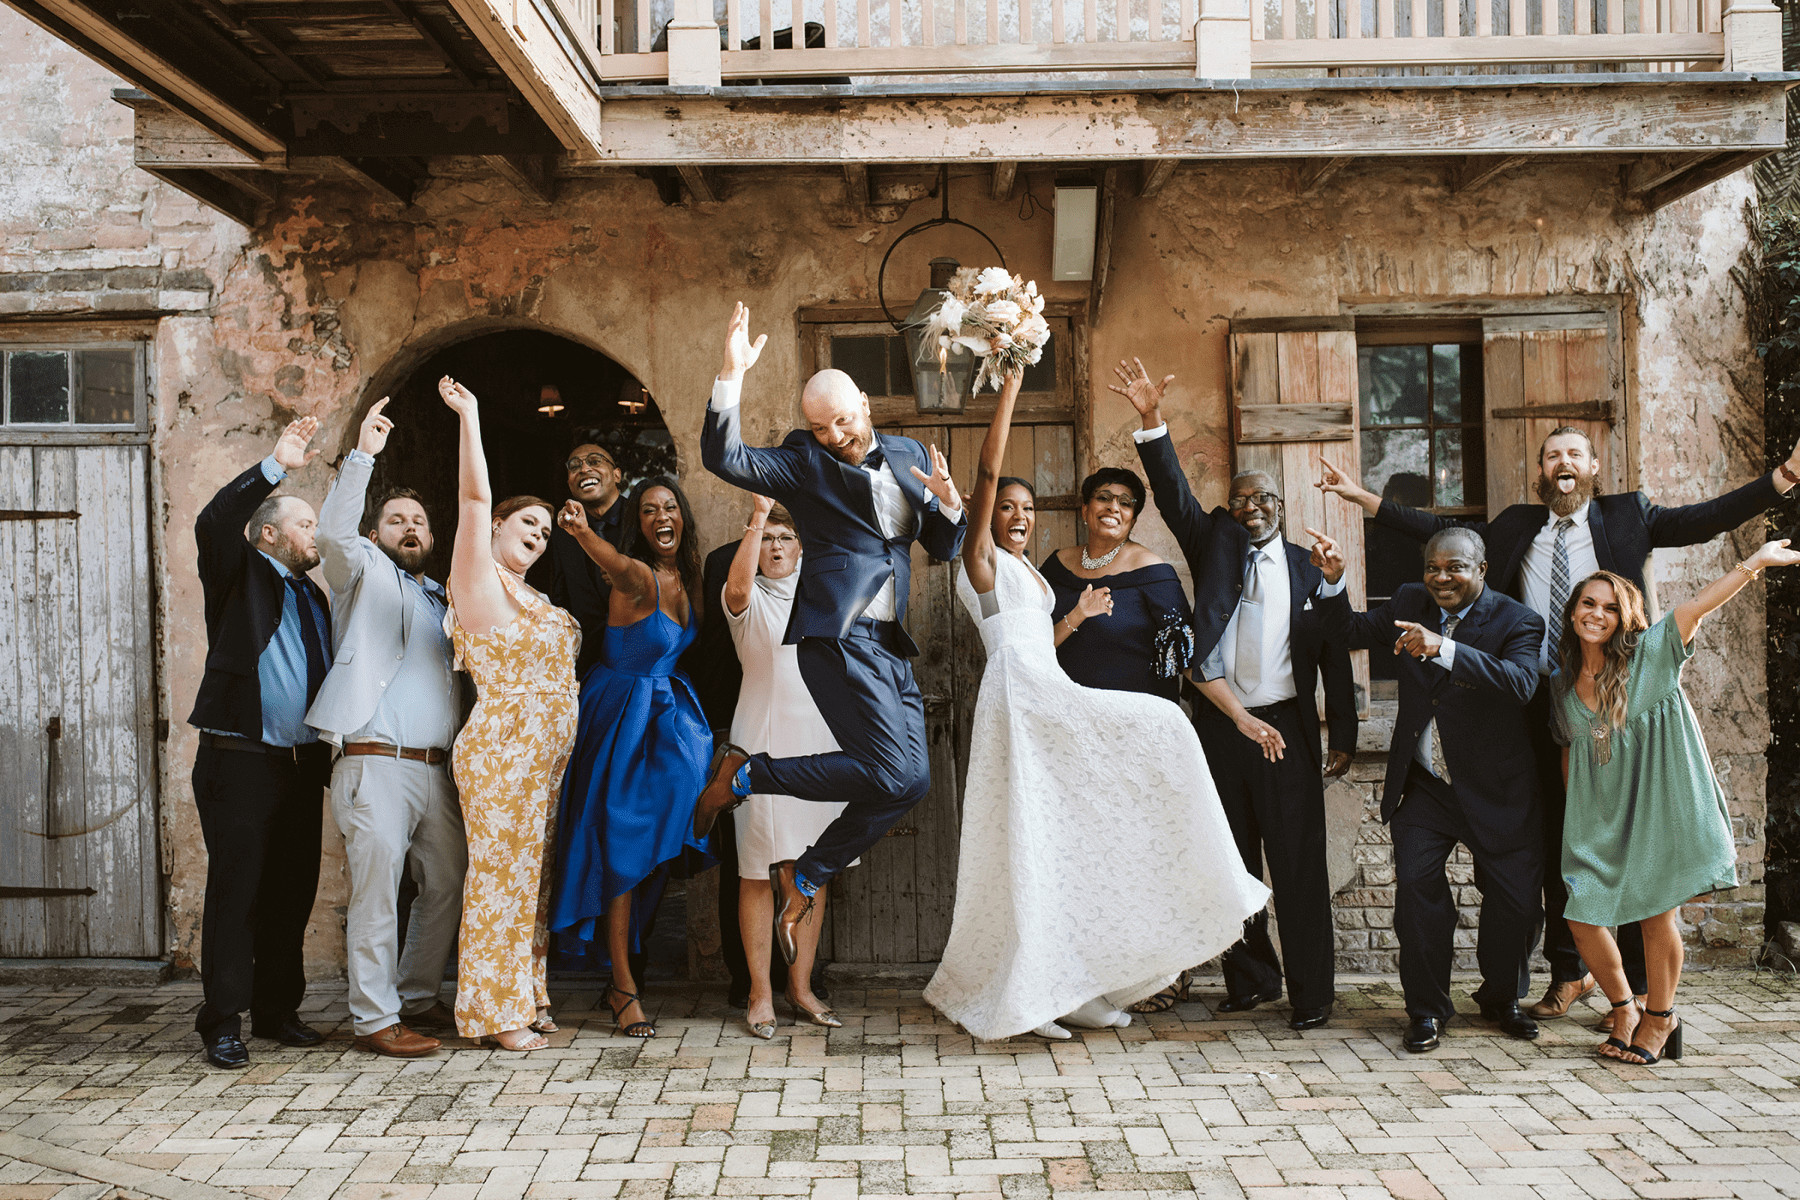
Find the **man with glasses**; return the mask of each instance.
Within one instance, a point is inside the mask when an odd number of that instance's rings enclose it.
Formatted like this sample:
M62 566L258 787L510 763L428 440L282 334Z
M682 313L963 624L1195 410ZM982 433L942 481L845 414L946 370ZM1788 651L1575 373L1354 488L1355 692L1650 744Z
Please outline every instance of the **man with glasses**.
M558 526L552 529L544 561L548 563L549 583L545 589L554 604L571 612L582 629L582 642L577 661L578 678L599 656L608 619L611 586L602 570L569 534ZM620 500L622 474L610 452L591 440L574 446L564 463L569 494L586 508L589 527L614 546L619 544L622 507Z
M1343 584L1328 585L1306 551L1282 537L1283 501L1272 478L1258 471L1234 477L1226 509L1203 510L1191 492L1159 409L1170 376L1156 384L1136 359L1118 364L1115 392L1128 397L1143 422L1133 435L1159 511L1181 546L1194 580L1196 649L1205 659L1194 676L1210 704L1195 704L1194 724L1246 870L1259 879L1267 872L1279 921L1285 966L1270 940L1266 910L1247 920L1244 937L1225 953L1222 965L1228 994L1219 1012L1244 1012L1280 998L1285 973L1295 1031L1323 1026L1333 1007L1335 935L1327 870L1323 779L1345 775L1355 748L1358 724L1349 655L1344 643L1328 640L1315 597L1341 592ZM1315 693L1323 676L1330 749L1328 761L1322 754Z

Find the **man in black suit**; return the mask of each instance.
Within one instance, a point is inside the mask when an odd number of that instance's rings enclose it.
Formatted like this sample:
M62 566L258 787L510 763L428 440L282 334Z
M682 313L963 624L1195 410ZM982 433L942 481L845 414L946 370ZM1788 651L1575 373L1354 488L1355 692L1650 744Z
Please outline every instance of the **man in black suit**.
M1193 577L1197 612L1228 614L1220 633L1197 647L1206 664L1194 673L1209 703L1195 704L1194 723L1247 872L1261 879L1266 857L1284 953L1278 956L1269 936L1266 910L1247 920L1244 938L1223 955L1227 995L1220 1012L1245 1011L1280 998L1285 971L1292 1008L1290 1027L1301 1031L1326 1024L1333 1006L1335 931L1327 869L1323 779L1347 773L1355 747L1358 721L1348 649L1326 641L1316 598L1324 581L1305 551L1282 538L1283 502L1273 481L1261 472L1240 473L1232 482L1228 508L1205 511L1192 494L1159 410L1172 375L1155 384L1139 361L1120 362L1112 390L1127 397L1140 414L1142 428L1133 435L1159 511L1183 550ZM1330 747L1329 762L1321 762L1316 683L1324 678ZM1225 548L1233 570L1206 572L1216 544Z
M210 1062L222 1068L243 1068L250 1060L241 1036L241 1012L250 1010L254 1035L297 1046L317 1045L324 1036L301 1022L296 1013L304 996L303 937L318 885L323 797L331 773L330 749L305 722L305 714L325 678L331 656L331 630L326 596L304 573L319 564L314 509L296 497L270 494L289 474L312 462L319 452L307 448L319 424L309 416L289 423L269 456L226 485L202 511L195 527L209 647L204 674L189 722L201 731L192 780L209 865L202 926L201 971L205 998L194 1022Z
M1581 430L1564 426L1550 433L1539 451L1536 490L1542 503L1511 505L1489 521L1439 516L1380 499L1325 462L1321 487L1361 506L1379 525L1423 541L1442 529L1460 526L1481 534L1498 569L1492 579L1502 591L1526 604L1546 622L1545 638L1538 657L1539 673L1547 678L1560 640L1564 608L1571 585L1600 568L1620 574L1642 589L1652 549L1700 544L1737 527L1779 504L1800 480L1800 449L1775 471L1713 500L1671 508L1657 506L1641 492L1607 496L1598 493L1599 463L1590 440ZM1596 987L1562 916L1567 897L1560 873L1565 800L1560 748L1551 737L1549 688L1540 686L1528 714L1545 813L1544 942L1553 975L1543 998L1529 1011L1540 1019L1560 1017ZM1630 986L1641 998L1647 991L1642 936L1635 923L1620 930L1619 944Z
M599 657L608 620L611 585L604 573L574 538L558 525L552 529L546 552L530 572L530 581L575 618L583 634L577 661L578 680ZM565 464L569 494L586 509L589 528L615 547L619 544L622 509L620 498L622 474L608 449L586 440L569 451Z
M759 355L767 335L750 342L747 309L736 304L702 435L702 460L707 469L736 486L773 498L787 507L806 548L786 640L797 646L798 670L841 748L833 753L784 758L727 748L695 808L695 834L703 837L719 814L755 792L846 805L801 859L770 866L775 896L775 940L790 965L796 956L794 933L818 887L876 844L930 789L922 698L907 660L918 650L902 624L910 589L911 547L916 540L937 560L953 560L967 530L962 504L942 455L909 438L873 432L867 398L842 371L823 370L808 381L800 403L808 429L792 431L778 448L753 448L741 440L739 403L742 376Z
M1402 585L1391 600L1373 612L1353 614L1343 593L1321 601L1332 636L1353 648L1394 647L1401 694L1380 809L1393 839L1396 876L1395 931L1400 943L1400 973L1410 1023L1403 1045L1413 1053L1433 1050L1454 1010L1449 990L1457 912L1444 866L1458 841L1470 848L1482 897L1476 955L1484 982L1474 997L1483 1014L1513 1037L1536 1038L1539 1027L1517 1004L1529 985L1528 963L1540 920L1539 898L1543 868L1540 806L1525 710L1539 682L1536 667L1545 624L1531 609L1485 585L1486 552L1479 535L1463 528L1437 532L1426 544L1423 583ZM1313 560L1331 584L1342 578L1343 560L1332 539L1317 534Z

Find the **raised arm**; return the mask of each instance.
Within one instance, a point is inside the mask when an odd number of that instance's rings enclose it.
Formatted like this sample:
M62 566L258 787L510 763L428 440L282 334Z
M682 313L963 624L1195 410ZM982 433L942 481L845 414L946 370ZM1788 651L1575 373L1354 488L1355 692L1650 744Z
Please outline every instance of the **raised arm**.
M701 438L702 462L706 469L738 487L779 500L805 487L803 462L797 450L786 445L768 449L745 446L741 436L740 401L743 376L757 360L768 338L765 333L752 341L748 334L750 316L747 307L737 302L728 328L722 363L707 409Z
M994 543L992 533L992 517L997 501L998 482L1009 433L1012 416L1022 381L1022 371L1007 375L994 415L979 453L973 497L968 507L968 527L961 553L966 573L973 589L980 595L992 591L995 585Z
M647 563L624 553L593 531L588 521L586 509L578 500L567 500L556 518L558 525L573 537L581 548L607 575L614 597L624 596L629 602L627 616L635 615L640 610L647 610L647 602L655 591L652 568ZM636 521L637 515L628 511L624 515L626 520Z
M1684 644L1690 643L1702 619L1720 607L1745 586L1764 568L1800 564L1800 552L1789 548L1789 539L1780 539L1766 543L1748 557L1708 585L1691 600L1676 606L1672 614Z
M1322 479L1314 485L1326 493L1336 495L1347 501L1363 508L1368 515L1377 516L1382 503L1380 497L1362 486L1358 481L1350 477L1321 455L1320 459Z
M384 397L371 406L360 427L358 444L353 452L345 458L337 478L319 510L318 541L325 579L335 594L348 591L361 576L373 548L359 528L365 508L374 459L384 448L394 423L383 414L391 398Z
M465 387L445 375L438 383L439 394L459 418L458 527L452 558L449 590L463 628L482 632L511 624L520 610L498 579L492 552L492 494L480 429L477 398Z
M1800 476L1800 444L1778 470L1714 499L1691 505L1665 508L1654 505L1639 493L1639 502L1652 547L1677 547L1702 543L1739 526L1779 503L1791 492Z
M1168 374L1159 383L1154 381L1136 357L1122 361L1113 369L1118 382L1107 387L1126 398L1140 415L1141 427L1134 440L1160 515L1175 535L1185 554L1193 561L1202 552L1199 543L1213 533L1220 518L1202 508L1191 491L1170 438L1159 406L1166 389L1177 377Z
M727 615L734 617L741 615L749 604L754 583L767 516L773 506L773 501L764 496L755 496L753 512L731 563L723 593L723 599Z

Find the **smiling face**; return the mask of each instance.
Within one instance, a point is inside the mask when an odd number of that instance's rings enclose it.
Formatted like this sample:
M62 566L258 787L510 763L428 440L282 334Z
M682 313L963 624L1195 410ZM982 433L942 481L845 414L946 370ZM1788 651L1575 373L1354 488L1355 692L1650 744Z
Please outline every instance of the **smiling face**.
M1574 604L1571 619L1576 634L1582 642L1602 647L1614 637L1621 623L1621 604L1613 586L1605 580L1589 580L1582 589Z
M383 506L370 537L382 551L404 571L410 574L418 574L433 547L433 538L425 510L418 501L409 497L397 497L387 501Z
M1228 502L1228 510L1232 518L1246 529L1253 544L1260 546L1278 535L1281 529L1282 501L1272 479L1264 474L1252 472L1240 476L1234 480Z
M816 373L807 383L802 400L802 414L812 435L834 457L850 466L860 466L873 445L874 437L867 397L844 372L829 369Z
M1536 484L1537 496L1558 516L1569 516L1591 498L1596 484L1598 467L1591 443L1585 435L1577 432L1552 435L1545 442L1540 453L1540 474Z
M1479 597L1484 587L1486 562L1477 560L1471 543L1459 538L1441 538L1430 544L1426 553L1423 582L1440 608L1450 612L1460 611Z
M1035 503L1029 489L1017 484L1011 484L999 489L990 531L998 548L1017 557L1024 555L1035 526Z
M797 536L788 525L769 520L765 525L759 555L759 569L762 575L772 580L782 579L792 574L799 566L801 549Z
M621 474L608 451L596 444L585 443L573 448L566 461L567 485L571 496L591 510L604 512L618 499Z
M684 530L679 502L671 490L660 485L645 490L639 498L637 509L640 532L646 542L659 557L672 557L679 547Z
M503 520L493 522L492 553L496 562L517 574L523 575L540 557L547 545L552 524L552 514L548 508L533 505L512 513Z
M1121 483L1109 482L1097 487L1088 501L1083 504L1081 512L1091 540L1098 539L1111 543L1127 538L1135 524L1137 513L1137 500L1132 491Z

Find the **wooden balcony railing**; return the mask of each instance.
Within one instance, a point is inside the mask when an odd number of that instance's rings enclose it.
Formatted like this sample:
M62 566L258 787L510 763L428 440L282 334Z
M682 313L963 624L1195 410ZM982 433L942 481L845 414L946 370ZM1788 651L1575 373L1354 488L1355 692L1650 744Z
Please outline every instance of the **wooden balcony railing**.
M607 83L829 82L934 75L1148 73L1208 78L1317 74L1457 75L1543 69L1580 72L1759 71L1780 70L1780 11L1767 0L725 0L721 22L710 0L598 0L599 71ZM595 0L561 0L592 14Z

